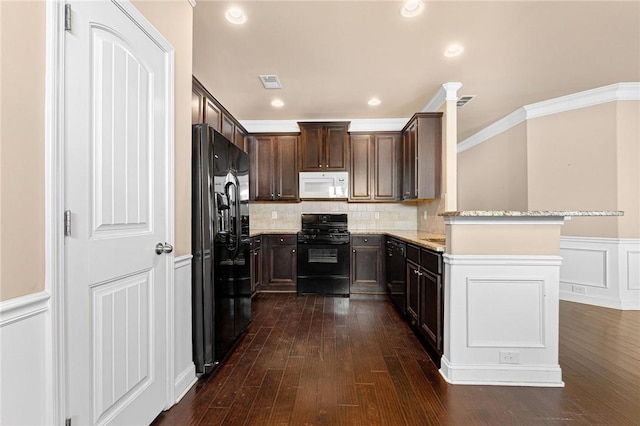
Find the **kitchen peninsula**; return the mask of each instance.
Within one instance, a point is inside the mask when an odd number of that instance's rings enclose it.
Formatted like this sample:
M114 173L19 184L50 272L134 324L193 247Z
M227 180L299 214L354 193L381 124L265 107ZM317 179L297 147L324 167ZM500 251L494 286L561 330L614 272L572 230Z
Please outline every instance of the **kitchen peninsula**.
M443 258L445 270L444 299L444 349L440 372L449 383L560 387L564 385L558 360L559 303L560 245L560 230L565 221L574 216L622 216L622 211L451 211L440 214L444 217L446 232L446 249Z

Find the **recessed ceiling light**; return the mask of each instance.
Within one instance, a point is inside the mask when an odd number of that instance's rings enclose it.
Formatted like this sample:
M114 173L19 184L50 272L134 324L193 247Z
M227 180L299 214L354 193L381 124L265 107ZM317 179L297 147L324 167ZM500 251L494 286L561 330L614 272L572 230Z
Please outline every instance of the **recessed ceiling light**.
M284 106L284 102L282 100L278 99L273 99L275 100L272 100L271 104L273 107L280 108Z
M414 17L422 13L425 8L425 4L420 0L407 0L401 9L401 15L408 18Z
M449 46L448 46L446 50L444 52L444 56L447 57L454 57L459 55L463 52L464 48L461 45L457 44L453 44Z
M376 106L380 105L381 102L380 99L376 98L372 98L368 101L368 105L372 106Z
M242 9L237 7L233 7L228 9L225 14L225 18L230 22L237 25L244 24L247 20L247 16Z

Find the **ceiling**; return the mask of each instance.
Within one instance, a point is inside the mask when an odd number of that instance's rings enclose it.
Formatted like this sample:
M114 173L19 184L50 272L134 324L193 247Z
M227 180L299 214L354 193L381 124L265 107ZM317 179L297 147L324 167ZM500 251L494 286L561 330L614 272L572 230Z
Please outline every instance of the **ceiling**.
M411 20L400 15L402 1L219 1L197 0L194 15L193 73L216 98L239 120L299 120L385 118L407 118L424 107L445 82L460 82L464 84L457 94L477 96L458 112L459 141L464 139L524 105L619 82L640 81L640 1L426 1L425 12ZM233 25L225 20L224 13L232 5L239 5L249 17L244 26ZM259 78L260 74L277 74L283 89L265 90ZM463 44L465 51L458 57L446 58L442 52L453 42ZM270 106L272 98L280 98L286 104L281 109ZM367 101L374 96L382 101L377 107L368 106Z

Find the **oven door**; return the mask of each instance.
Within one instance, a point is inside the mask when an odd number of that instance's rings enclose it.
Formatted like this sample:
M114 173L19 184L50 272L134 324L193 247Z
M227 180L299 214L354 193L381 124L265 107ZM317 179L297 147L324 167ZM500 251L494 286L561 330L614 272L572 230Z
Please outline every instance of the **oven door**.
M349 246L348 242L333 243L329 242L299 242L298 247L297 265L298 277L298 294L334 294L349 295L349 275L350 269Z

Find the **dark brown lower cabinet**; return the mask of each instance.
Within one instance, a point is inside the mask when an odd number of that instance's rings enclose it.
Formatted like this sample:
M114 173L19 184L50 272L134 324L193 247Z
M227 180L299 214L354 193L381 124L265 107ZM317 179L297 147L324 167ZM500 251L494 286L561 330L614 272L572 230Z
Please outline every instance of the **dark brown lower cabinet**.
M262 235L262 253L263 257L262 264L262 281L260 287L260 291L296 292L297 276L297 236L289 234Z
M351 248L350 293L359 293L382 294L386 292L384 280L382 249L383 235L351 235Z
M262 237L258 236L252 238L251 261L251 286L252 294L259 290L262 282L263 266L263 260L261 241Z
M408 318L415 332L424 344L425 348L436 365L440 367L440 361L443 351L443 308L444 304L442 278L442 257L440 253L408 244L407 249L406 270L407 312Z
M441 277L421 268L419 272L420 313L419 318L420 330L429 345L438 353L442 354L442 307L442 288Z

